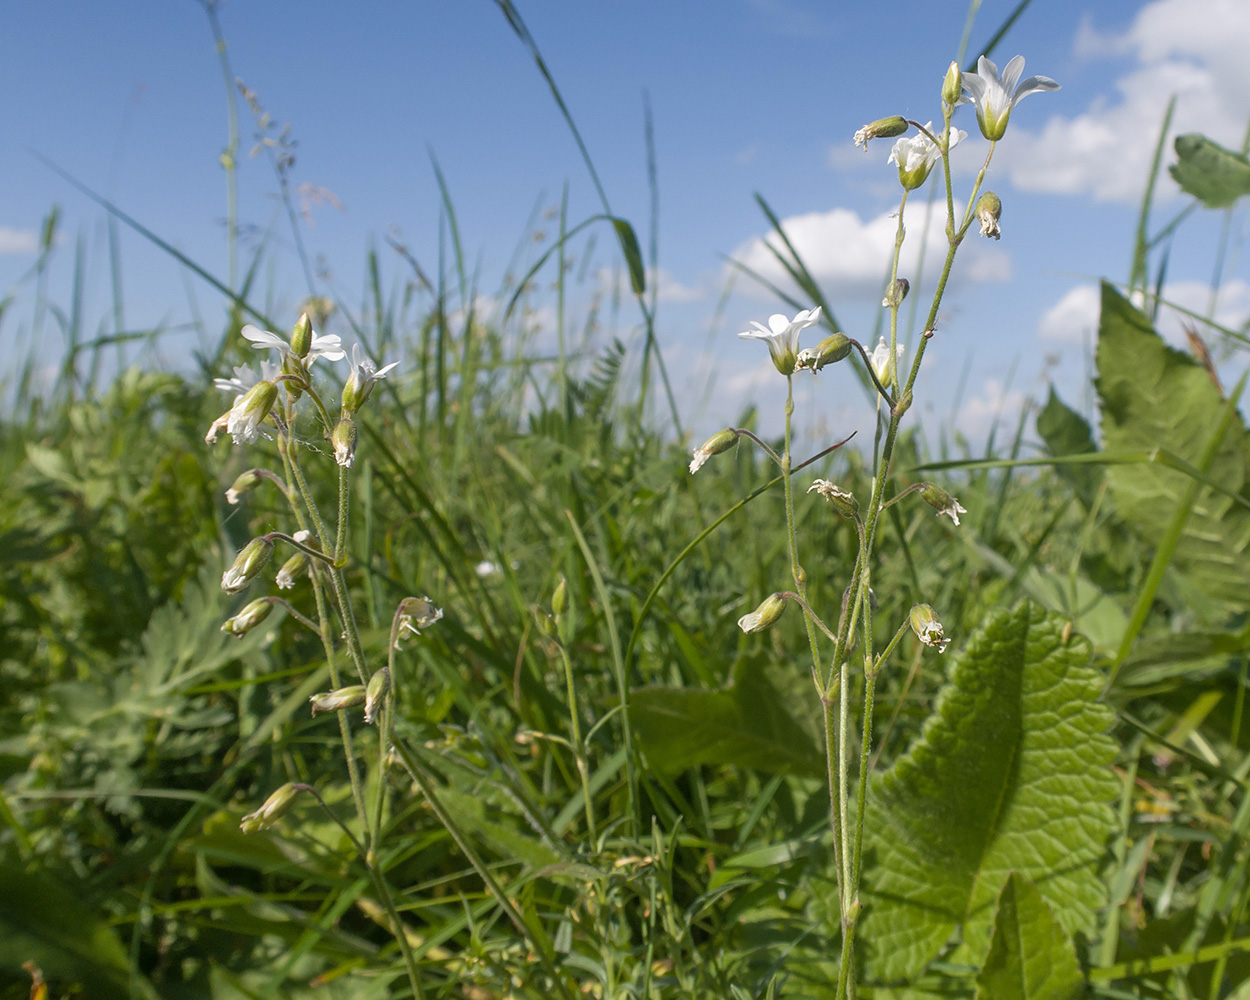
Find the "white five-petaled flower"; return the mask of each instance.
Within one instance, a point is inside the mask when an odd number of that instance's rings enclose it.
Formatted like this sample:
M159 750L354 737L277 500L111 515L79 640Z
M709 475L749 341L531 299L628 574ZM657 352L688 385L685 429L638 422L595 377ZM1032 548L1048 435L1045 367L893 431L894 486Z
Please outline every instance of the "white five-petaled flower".
M811 310L802 310L791 320L782 314L774 314L769 317L768 328L755 321L751 321L752 330L738 333L739 338L762 340L766 342L775 367L784 375L790 375L795 370L798 352L799 336L802 330L819 322L822 310L817 307Z
M894 143L887 163L897 163L900 181L906 190L914 190L924 183L941 154L941 148L921 131L915 135L901 137ZM954 149L956 145L966 137L966 132L953 128L950 133L948 149ZM925 127L929 133L933 133L933 124L930 120Z
M1023 56L1017 55L1007 63L1000 77L996 64L985 56L979 57L977 73L962 73L962 84L966 99L974 103L981 132L985 138L994 141L1002 138L1005 133L1011 111L1022 98L1033 92L1058 90L1060 85L1050 78L1043 76L1034 76L1019 82L1025 63Z
M904 345L897 343L895 358L891 359L889 346L884 336L880 336L878 345L874 348L871 358L874 370L880 382L884 385L892 381L892 375L896 360L901 358L904 352Z
M365 403L372 391L375 383L385 378L388 373L400 363L393 362L378 369L358 342L352 346L352 370L342 392L342 405L349 414L354 413Z
M309 365L318 357L324 357L329 361L338 361L346 356L341 347L341 339L336 335L319 335L314 333L308 353L303 360ZM241 331L241 335L257 349L278 349L285 357L290 351L290 345L287 340L275 333L263 330L251 324L246 324Z

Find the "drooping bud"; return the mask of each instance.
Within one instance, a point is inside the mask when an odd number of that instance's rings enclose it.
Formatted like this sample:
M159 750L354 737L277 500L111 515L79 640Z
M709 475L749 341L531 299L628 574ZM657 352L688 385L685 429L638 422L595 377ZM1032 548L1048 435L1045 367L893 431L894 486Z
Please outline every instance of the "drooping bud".
M854 135L855 145L864 148L866 153L868 143L875 138L891 138L902 134L908 130L908 122L902 116L894 115L870 123L857 130Z
M770 595L761 603L755 611L741 617L738 621L738 625L745 633L750 634L768 628L776 622L784 611L786 602L784 597L779 592Z
M689 465L690 474L696 473L710 457L728 450L736 443L737 435L733 429L727 427L713 435L694 451L692 459Z
M309 787L298 783L286 783L270 795L258 810L243 817L239 825L242 832L249 834L270 828L292 808L299 797Z
M393 631L394 641L397 648L405 632L410 632L415 635L419 635L421 629L432 625L443 617L443 610L434 606L430 598L426 596L421 598L409 597L401 601L397 609Z
M290 342L291 352L295 357L302 359L306 357L312 345L313 337L312 323L307 313L303 313L294 327Z
M917 604L910 611L909 622L912 630L918 639L923 643L937 649L939 653L943 652L951 640L944 636L943 626L930 606L926 604Z
M330 712L355 707L364 703L367 695L365 685L354 685L327 692L321 692L313 695L310 699L312 712L314 716L319 712Z
M240 475L226 492L225 496L228 503L232 505L237 505L241 496L257 487L264 478L259 469L251 469Z
M909 281L905 278L896 278L889 283L882 301L882 306L888 308L897 308L906 297L909 291Z
M247 605L236 615L222 624L221 631L240 638L262 623L272 613L273 603L267 598L258 598Z
M262 536L253 539L239 552L232 564L222 576L222 589L229 594L236 593L244 588L260 571L272 555L274 547L273 542Z
M975 211L980 225L980 235L989 238L999 239L1001 234L999 220L1001 216L1002 206L1001 200L997 194L991 191L986 191L978 200Z
M298 551L289 558L278 571L275 581L279 589L292 589L295 582L308 568L310 564L310 557L302 551ZM295 531L293 536L294 540L310 547L317 548L316 544L313 540L310 532L306 530Z
M344 417L339 422L332 433L331 440L334 450L336 462L344 468L351 468L353 464L357 438L357 432L354 422L349 418Z
M816 479L807 492L815 491L832 505L837 513L843 517L850 519L856 518L859 509L857 501L853 494L842 489L830 481L822 479Z
M948 515L956 525L960 524L959 515L967 512L957 500L946 491L935 484L926 482L921 486L920 493L923 500L937 511L938 515Z
M231 409L225 416L225 428L231 436L236 444L247 444L255 441L259 433L259 427L269 414L278 398L278 390L275 382L263 380L258 382L236 400ZM218 428L220 419L213 424L214 428ZM210 431L215 441L216 434Z
M382 703L390 689L391 674L389 668L384 667L376 672L370 679L366 689L364 720L368 725L376 721Z
M568 591L567 582L564 576L562 575L552 595L551 606L553 614L557 616L564 614L568 607Z
M828 365L836 363L848 356L852 349L851 339L843 333L835 333L826 337L814 348L806 348L800 351L796 364L796 369L806 369L816 372Z
M943 102L948 105L953 106L958 103L962 95L962 73L957 63L952 61L943 80L941 95Z

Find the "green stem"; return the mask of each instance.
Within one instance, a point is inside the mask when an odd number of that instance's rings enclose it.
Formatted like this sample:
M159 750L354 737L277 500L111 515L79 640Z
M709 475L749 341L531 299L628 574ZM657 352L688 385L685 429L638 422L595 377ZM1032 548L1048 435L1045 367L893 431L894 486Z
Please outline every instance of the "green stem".
M558 645L564 668L569 709L571 730L573 738L572 747L574 751L576 764L581 782L588 833L592 844L597 838L587 764L578 715L573 671L571 661L564 645L561 641Z

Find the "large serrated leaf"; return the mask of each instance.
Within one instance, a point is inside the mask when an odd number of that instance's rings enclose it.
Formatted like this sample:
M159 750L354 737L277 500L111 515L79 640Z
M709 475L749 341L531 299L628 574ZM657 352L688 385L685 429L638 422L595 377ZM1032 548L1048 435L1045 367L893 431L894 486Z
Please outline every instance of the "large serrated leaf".
M1072 945L1032 882L1013 872L1000 893L990 946L979 976L976 1000L1074 1000L1084 994L1085 985Z
M1202 365L1168 345L1154 332L1148 319L1108 285L1104 283L1097 360L1104 446L1108 450L1166 449L1196 467L1228 405ZM1204 599L1191 602L1192 609L1209 621L1244 608L1250 588L1250 512L1226 495L1204 487L1197 492L1171 563L1181 583ZM1119 513L1152 546L1158 543L1179 505L1184 504L1193 479L1177 471L1153 463L1109 465L1106 476ZM1242 422L1234 417L1212 461L1203 471L1233 494L1243 492L1250 466L1250 445Z
M1051 456L1058 457L1091 454L1097 451L1089 423L1059 398L1052 385L1045 405L1036 417L1036 426ZM1088 507L1092 505L1101 476L1099 468L1084 464L1059 464L1056 469L1058 475L1070 484L1084 505Z
M881 979L907 979L918 975L958 930L962 928L965 960L983 954L989 940L995 897L1013 870L1034 880L1065 932L1092 931L1094 916L1105 896L1096 865L1115 819L1109 803L1119 787L1110 770L1117 748L1105 732L1113 716L1097 699L1104 680L1090 665L1090 644L1081 636L1064 637L1065 619L1024 601L1012 610L993 611L953 664L933 714L909 752L872 784L866 829L876 862L866 873L862 940L872 949L870 972Z

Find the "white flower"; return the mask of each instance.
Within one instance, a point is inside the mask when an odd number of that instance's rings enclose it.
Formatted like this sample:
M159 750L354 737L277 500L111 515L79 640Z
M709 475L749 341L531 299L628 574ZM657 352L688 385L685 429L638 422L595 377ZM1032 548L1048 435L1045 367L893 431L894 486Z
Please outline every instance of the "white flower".
M896 344L896 354L895 359L891 359L889 346L884 336L880 336L878 345L874 349L871 357L873 368L880 382L884 385L892 381L892 375L896 360L901 358L904 352L904 345Z
M941 154L940 147L932 141L922 131L913 136L900 137L894 144L888 162L897 164L901 184L908 190L913 190L923 184ZM953 128L950 133L948 149L954 149L966 136L966 132ZM933 124L931 120L925 127L928 132L933 133Z
M937 511L938 516L945 515L951 517L956 526L960 525L959 515L967 512L960 502L945 490L933 483L926 483L921 486L920 492L922 499Z
M951 640L944 636L944 629L931 607L926 604L917 604L911 610L909 617L909 622L914 633L919 641L936 649L939 653L943 653Z
M489 560L483 560L474 566L475 574L481 579L501 574L501 567L496 563Z
M225 415L226 429L233 439L236 445L249 444L255 441L259 434L259 427L272 409L278 394L277 386L272 381L262 380L242 395L237 396L229 413Z
M768 318L768 327L751 320L752 330L742 332L737 335L743 339L759 339L767 343L774 364L782 374L789 375L795 370L798 351L799 335L802 330L819 322L821 315L821 307L801 311L790 321L784 314L774 314Z
M303 360L310 365L319 355L330 361L338 361L346 356L341 347L341 339L336 335L318 335L314 333L309 351ZM285 357L290 351L290 345L287 340L275 333L263 330L251 324L246 324L241 331L241 335L252 343L255 349L278 349Z
M244 393L260 381L271 381L281 373L281 366L264 359L260 364L260 372L259 376L250 366L237 366L233 368L234 378L229 379L219 378L214 379L214 386L223 391L232 391L239 395Z
M443 617L443 610L434 606L430 598L428 596L419 598L406 598L402 601L398 610L398 628L395 634L395 647L399 649L399 644L407 631L415 635L420 635L420 629L425 628L435 623Z
M963 73L962 82L965 98L974 102L979 126L984 137L991 140L1001 139L1005 133L1011 111L1023 97L1036 91L1050 91L1059 89L1059 85L1052 79L1042 76L1029 77L1017 86L1025 64L1023 56L1017 55L1007 63L1000 78L996 64L985 56L979 57L977 73Z
M365 403L371 393L375 383L385 378L388 373L400 363L394 361L379 370L357 342L352 347L352 358L353 368L344 387L342 394L342 405L349 414L354 413Z

